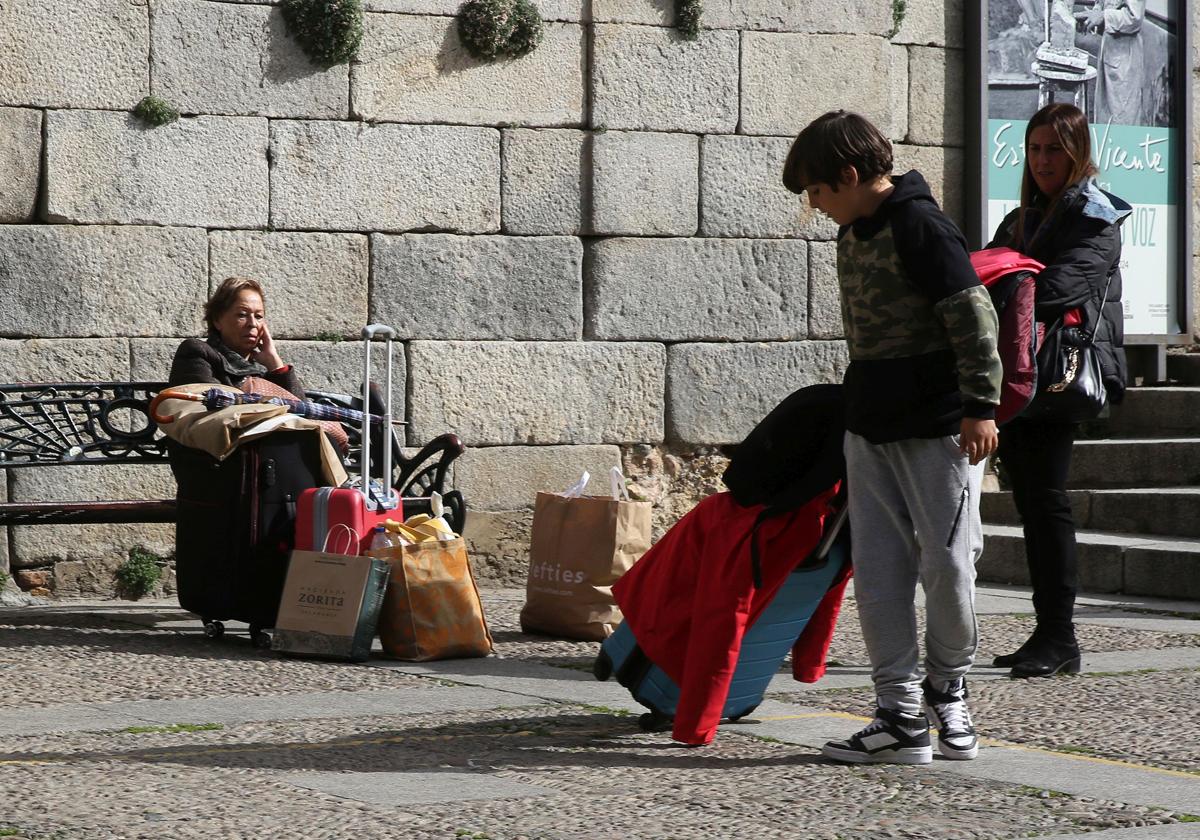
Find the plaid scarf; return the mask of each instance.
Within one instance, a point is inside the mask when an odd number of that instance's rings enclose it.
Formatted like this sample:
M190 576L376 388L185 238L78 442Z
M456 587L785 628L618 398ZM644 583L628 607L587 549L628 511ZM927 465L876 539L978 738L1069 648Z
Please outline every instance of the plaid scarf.
M210 330L205 341L221 355L223 369L233 378L239 380L249 376L264 376L268 370L261 364L249 360L226 345L216 330Z

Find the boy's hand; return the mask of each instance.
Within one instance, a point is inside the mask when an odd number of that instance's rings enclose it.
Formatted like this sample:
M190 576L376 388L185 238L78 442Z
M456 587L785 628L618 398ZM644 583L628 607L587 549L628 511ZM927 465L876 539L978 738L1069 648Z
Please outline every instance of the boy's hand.
M960 445L960 451L969 457L970 464L974 465L985 459L996 451L998 444L998 432L994 420L964 417L961 424Z

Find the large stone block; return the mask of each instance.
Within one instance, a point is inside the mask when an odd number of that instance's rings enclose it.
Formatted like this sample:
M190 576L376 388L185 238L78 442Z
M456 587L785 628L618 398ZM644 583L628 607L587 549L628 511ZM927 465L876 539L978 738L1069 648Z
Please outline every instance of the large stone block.
M100 566L106 573L93 576L110 582L111 572L126 556L131 547L140 546L164 557L174 552L174 525L137 523L117 525L42 525L11 528L11 560L14 568L26 568L64 561ZM10 471L10 497L14 502L140 499L173 499L177 488L167 464L127 465L45 467ZM104 592L108 587L89 585L80 588L84 592Z
M366 12L389 12L418 15L438 15L455 16L462 4L462 0L364 0L363 7ZM584 0L537 0L536 4L544 21L572 21L577 22L585 19L584 10ZM239 0L239 2L259 2L262 0Z
M412 234L400 236L375 235L372 239L371 321L392 324L405 339L511 339L574 340L582 335L582 244L574 237L459 236L444 234Z
M402 232L415 229L440 229L473 233L497 232L500 220L500 173L499 132L489 128L453 126L376 125L315 121L279 121L272 123L272 226L282 228Z
M77 0L49 3L38 0L6 0L0 8L0 104L43 106L55 108L129 108L149 92L149 12L146 0Z
M583 27L574 24L546 23L544 39L535 51L519 59L490 62L471 57L460 42L455 17L413 17L390 14L368 14L365 21L364 42L352 74L352 106L355 114L369 120L391 120L408 122L577 126L583 123L584 93L583 73L584 55Z
M836 244L832 242L811 242L809 248L809 262L808 333L810 338L839 339L845 337L841 311Z
M698 173L699 139L690 134L610 131L594 136L593 156L592 232L597 234L683 236L695 235L698 225L699 177Z
M873 121L886 136L901 140L907 132L907 50L878 37L846 35L803 35L763 32L742 33L741 133L791 136L826 111L841 108L857 111Z
M738 103L739 49L737 32L708 31L698 41L685 41L673 30L656 27L598 24L594 28L592 75L592 122L597 128L642 130L733 133L738 127Z
M706 236L733 237L831 239L836 236L837 226L829 217L813 209L805 198L791 193L782 185L783 166L793 138L732 135L708 135L703 140L701 154L701 233Z
M893 144L894 173L901 174L911 169L916 169L921 172L929 183L932 193L945 213L962 228L964 216L964 201L962 185L964 178L965 155L963 149Z
M265 227L270 192L267 157L267 120L259 118L206 116L185 118L161 127L151 127L129 113L96 111L51 111L47 118L47 213L49 221L64 222L180 225L206 227Z
M0 339L0 383L38 383L86 381L124 381L130 378L129 341L123 338L65 340L53 339L8 340Z
M840 382L849 361L844 342L808 341L796 342L726 344L679 344L669 348L667 378L668 434L671 440L695 444L720 444L740 441L768 412L793 391L810 384Z
M495 586L524 588L527 579L530 538L532 527L532 511L527 509L511 511L479 511L472 509L466 521L464 532L473 573L478 583Z
M964 3L972 0L906 0L900 24L892 40L897 43L960 47L965 45Z
M576 482L585 470L592 476L586 492L595 496L610 493L609 471L613 467L622 467L620 447L608 445L582 445L577 446L553 446L479 447L470 448L457 463L455 486L463 491L472 509L472 517L475 510L509 510L533 507L537 492L561 492Z
M164 382L168 379L174 355L182 340L181 338L152 338L140 339L130 339L129 359L130 377L133 381ZM204 334L200 331L199 336Z
M349 66L339 65L326 69L313 64L288 32L281 11L264 6L206 2L202 0L156 0L154 11L152 66L154 91L186 113L223 114L247 114L278 117L340 118L349 115Z
M367 236L353 234L234 232L220 231L210 234L210 288L214 289L224 278L235 275L252 277L263 283L266 292L268 320L275 338L358 337L367 317L369 258Z
M42 111L18 108L0 108L0 223L24 222L30 220L36 209L42 138Z
M361 394L363 375L363 346L361 341L332 342L312 341L283 341L281 345L281 352L286 360L295 365L306 389L327 391L355 396ZM393 372L392 405L393 415L397 420L406 417L406 398L407 368L405 345L397 343L393 345ZM385 381L385 355L380 344L375 344L372 354L372 379L382 387Z
M594 142L592 135L581 131L565 129L512 129L503 131L502 155L503 159L502 187L503 228L506 233L535 235L556 234L578 234L587 232L583 216L584 196L591 200L590 167L591 152Z
M809 0L705 0L702 25L725 29L798 32L842 33L880 35L890 34L893 24L891 7L886 2L862 2L858 0L832 0L816 4Z
M654 442L662 440L665 348L660 344L579 342L416 342L409 344L412 384L409 444L427 441L448 430L456 433L469 445L509 445L522 444Z
M627 23L669 26L675 26L675 0L592 0L592 19L598 23ZM706 5L702 19L704 25L710 25L708 14L709 10Z
M964 142L965 80L964 53L960 50L951 50L935 47L909 47L909 120L908 141L915 144L961 146Z
M836 0L819 4L802 0L705 0L701 21L702 26L717 29L745 29L773 31L870 34L881 35L889 33L892 27L892 13L888 4L880 2L866 3L855 0ZM635 23L668 26L675 26L675 0L593 0L593 19L599 22Z
M588 338L611 340L639 339L677 341L704 340L785 340L807 336L807 242L795 240L669 239L615 238L593 243L585 302Z
M0 226L0 272L7 301L0 309L0 335L8 337L117 336L187 335L197 330L207 290L207 234L201 229L51 225L47 226Z

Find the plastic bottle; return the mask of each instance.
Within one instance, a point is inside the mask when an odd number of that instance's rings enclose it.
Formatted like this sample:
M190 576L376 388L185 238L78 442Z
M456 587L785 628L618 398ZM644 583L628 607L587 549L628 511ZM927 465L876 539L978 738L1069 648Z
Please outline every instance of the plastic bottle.
M374 529L374 531L368 552L368 556L380 557L386 557L392 544L387 528L383 525L377 525Z

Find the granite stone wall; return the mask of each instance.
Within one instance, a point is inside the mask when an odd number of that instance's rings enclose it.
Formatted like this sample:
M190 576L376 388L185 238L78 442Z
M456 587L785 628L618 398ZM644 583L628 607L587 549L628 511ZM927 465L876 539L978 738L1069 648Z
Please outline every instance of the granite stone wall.
M0 381L164 378L179 338L199 334L201 305L216 282L231 274L251 274L265 282L273 331L310 386L352 391L358 374L357 329L368 320L393 323L405 339L396 394L407 416L410 447L452 430L472 448L453 474L472 507L469 532L481 577L520 582L533 495L622 463L642 495L659 503L659 531L697 496L716 488L722 462L713 447L737 440L778 400L802 384L838 379L846 363L836 302L832 225L782 188L778 175L792 136L806 121L835 106L860 110L894 140L898 170L920 167L953 217L962 215L962 0L907 0L900 21L888 1L706 0L701 38L683 42L672 27L674 0L541 0L547 37L531 56L492 64L476 62L460 47L454 16L459 0L365 0L365 34L358 61L326 70L312 65L289 36L273 2L197 0L4 0L0 19ZM169 554L170 526L15 528L0 543L0 558L25 584L64 594L110 591L111 570L134 544ZM0 488L11 499L162 497L174 492L168 469L10 470ZM162 96L185 116L155 129L129 112L148 93Z

